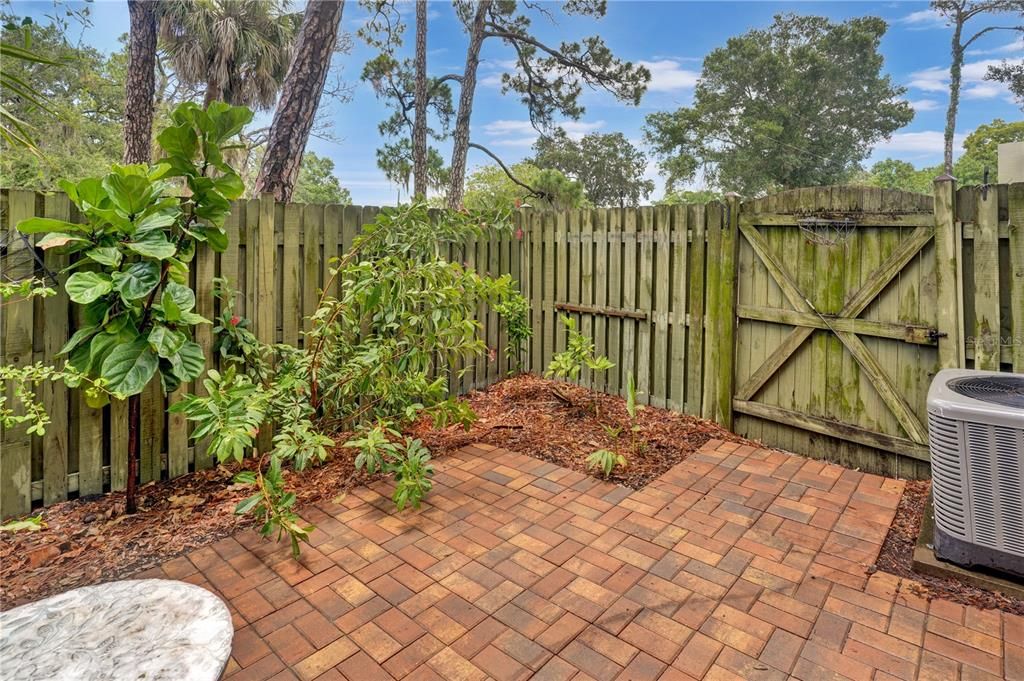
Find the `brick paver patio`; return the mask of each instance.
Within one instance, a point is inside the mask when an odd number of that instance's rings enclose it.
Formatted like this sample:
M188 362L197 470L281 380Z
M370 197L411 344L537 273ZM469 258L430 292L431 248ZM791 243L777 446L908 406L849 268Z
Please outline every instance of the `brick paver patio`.
M876 559L902 490L903 483L781 453L715 441L638 493L521 455L479 444L439 461L434 490L419 513L393 513L386 484L356 490L337 505L324 505L306 515L319 526L300 562L291 561L286 547L262 542L254 532L244 532L146 573L188 580L215 590L230 604L237 628L226 679L365 681L377 679L699 679L1024 679L1024 618L921 598L908 581L867 569Z

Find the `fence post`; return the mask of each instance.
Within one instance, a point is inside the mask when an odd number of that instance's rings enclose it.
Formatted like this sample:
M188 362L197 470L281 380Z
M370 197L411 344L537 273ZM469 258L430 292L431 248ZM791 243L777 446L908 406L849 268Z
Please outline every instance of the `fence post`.
M1016 305L1011 305L1011 351L1013 371L1017 373L1024 373L1024 308L1020 301L1024 301L1024 182L1009 184L1008 191L1009 242L1010 268L1010 301L1018 301Z
M717 298L718 346L719 359L717 374L718 386L716 392L716 421L725 428L731 429L733 424L732 398L733 394L735 351L734 343L736 324L735 310L736 300L736 261L738 240L740 205L740 195L730 192L726 197L726 218L723 224L721 239L719 284L720 291Z
M259 196L259 221L256 232L257 238L254 243L247 244L247 248L256 248L256 272L247 274L250 284L255 285L255 294L256 308L250 316L254 319L255 332L259 341L267 345L276 344L276 308L274 300L274 289L276 282L276 272L277 248L274 225L275 219L275 199L273 194L265 193ZM257 447L260 452L268 452L272 447L272 429L268 426L260 429L257 439Z
M963 349L963 321L960 314L960 288L962 284L958 253L959 249L955 205L956 179L946 173L934 180L934 205L936 260L937 317L939 368L955 368L964 366Z
M705 350L703 359L703 393L700 417L711 420L717 420L717 404L718 376L721 352L718 319L718 298L721 291L720 282L721 267L722 205L719 201L711 201L705 207L706 270L705 287L704 336Z

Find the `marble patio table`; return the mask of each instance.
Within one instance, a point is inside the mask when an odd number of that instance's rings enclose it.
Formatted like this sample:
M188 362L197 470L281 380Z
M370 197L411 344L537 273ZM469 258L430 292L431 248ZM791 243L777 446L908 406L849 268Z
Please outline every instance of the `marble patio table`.
M119 581L84 587L0 613L0 678L6 681L217 681L230 655L233 627L228 609L218 597L201 587L174 580L147 579Z

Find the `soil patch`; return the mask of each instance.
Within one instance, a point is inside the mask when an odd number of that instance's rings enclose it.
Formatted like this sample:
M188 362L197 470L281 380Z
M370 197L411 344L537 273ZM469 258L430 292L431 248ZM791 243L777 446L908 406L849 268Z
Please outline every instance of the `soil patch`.
M428 422L421 422L413 430L433 452L445 453L474 442L481 442L511 450L588 474L594 474L585 461L594 450L607 449L621 453L629 460L626 468L616 468L609 477L610 481L638 490L712 439L762 446L758 443L740 437L711 422L669 410L645 406L638 413L637 447L630 447L630 423L624 398L596 392L579 386L547 380L533 375L522 375L499 382L485 390L471 392L467 398L479 419L468 432L456 426L436 431ZM556 386L572 403L559 399L551 389ZM616 438L607 428L619 431Z
M919 595L930 599L941 598L965 605L988 609L996 608L1002 611L1024 616L1024 601L970 585L955 579L922 574L913 570L913 553L918 537L930 490L930 480L918 481L908 481L894 520L887 535L877 562L878 569L922 583Z

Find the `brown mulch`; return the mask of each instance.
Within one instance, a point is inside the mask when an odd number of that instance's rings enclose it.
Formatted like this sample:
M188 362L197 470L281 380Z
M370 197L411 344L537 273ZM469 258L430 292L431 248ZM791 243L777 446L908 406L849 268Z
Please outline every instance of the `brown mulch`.
M120 492L63 502L41 510L46 527L38 531L0 534L0 610L80 586L124 577L215 541L255 524L251 516L236 516L233 511L236 503L252 493L248 487L232 484L232 476L241 469L255 467L253 461L196 472L168 481L150 483L140 488L139 513L124 515L124 494ZM286 472L289 485L296 491L300 505L334 498L347 489L367 481L366 476L356 476L351 456L336 456L321 466L298 473Z
M913 552L918 540L920 528L930 491L930 480L908 481L895 517L876 563L877 569L922 583L918 595L930 599L941 598L965 605L970 605L986 609L998 609L1002 611L1024 616L1024 601L973 586L952 578L945 578L922 574L913 570Z
M614 470L608 480L638 490L712 439L759 445L732 433L712 422L664 409L644 407L638 413L637 447L631 449L629 420L624 398L595 392L575 385L552 381L528 374L504 380L482 391L473 391L466 397L479 419L468 432L455 426L439 431L422 421L414 431L433 452L445 453L474 442L481 442L519 452L584 473L595 474L586 464L586 458L597 449L608 449L622 453L628 460L627 468ZM570 405L555 396L554 387L570 400ZM616 439L604 427L620 428Z

